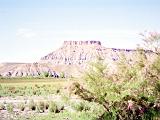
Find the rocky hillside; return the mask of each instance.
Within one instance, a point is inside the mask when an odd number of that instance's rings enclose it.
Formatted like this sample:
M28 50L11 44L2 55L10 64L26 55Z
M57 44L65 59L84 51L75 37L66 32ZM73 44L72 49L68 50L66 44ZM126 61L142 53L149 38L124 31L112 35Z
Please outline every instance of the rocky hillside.
M117 60L120 53L123 52L128 54L131 53L132 53L136 50L130 50L110 48L106 48L102 46L100 41L64 41L64 43L62 47L55 51L41 58L41 62L47 62L51 63L55 65L70 65L74 64L75 65L79 65L84 64L90 61L94 60L99 56L105 59L110 60Z
M34 76L38 76L44 74L46 72L47 72L49 76L57 77L57 73L54 71L52 66L44 63L45 64L41 63L37 63L37 62L35 63L5 63L1 64L0 71L1 75L7 77L19 77Z
M129 49L125 49L107 48L103 46L102 46L100 41L64 41L63 46L58 49L41 58L40 61L33 63L9 63L1 64L0 67L0 75L5 76L13 77L20 76L38 76L45 72L49 73L50 75L55 77L60 75L60 73L64 72L66 76L69 75L75 76L80 74L85 68L88 62L95 60L98 56L104 59L107 63L111 64L118 60L122 53L123 54L129 59L127 60L133 60L136 52L136 50ZM149 58L152 54L152 51L145 51L149 56Z

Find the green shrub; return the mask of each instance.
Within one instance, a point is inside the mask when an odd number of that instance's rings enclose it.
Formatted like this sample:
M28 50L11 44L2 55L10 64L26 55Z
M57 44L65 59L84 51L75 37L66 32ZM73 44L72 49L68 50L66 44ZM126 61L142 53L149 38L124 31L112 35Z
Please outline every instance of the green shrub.
M18 107L21 111L24 111L25 109L25 104L24 103L20 103L19 102Z
M49 77L49 72L44 72L42 73L43 77Z
M49 103L47 102L43 103L46 105L44 107L47 111L49 108Z
M93 102L91 102L88 104L90 107L90 112L94 114L95 117L98 117L102 115L103 113L104 115L105 110L103 106L103 105Z
M7 104L6 108L9 113L12 113L14 108L14 105L12 103L8 103L10 104Z
M75 109L77 111L83 111L84 110L85 111L90 110L90 107L86 104L83 102L75 102L70 105L74 108L72 109Z
M57 104L53 101L51 101L49 105L49 112L54 113L56 113L58 110Z
M0 86L0 90L2 90L3 89L1 83Z
M36 108L37 106L37 111L40 112L44 112L45 108L45 103L42 101L40 101L38 102Z
M70 99L68 95L62 94L61 97L62 101L67 104L69 103Z
M63 72L60 73L60 78L65 78L65 73Z
M32 100L30 100L29 103L29 109L32 110L36 110L36 105L34 101Z
M157 82L155 87L156 91L160 93L160 82Z
M60 111L64 110L64 104L62 102L58 102L57 104L56 102L57 108L57 113L62 112Z
M26 118L25 120L27 119L32 120L97 120L93 115L93 114L85 112L86 111L79 112L75 112L63 111L65 112L61 112L57 114L40 115L40 114L33 115L28 118ZM17 120L23 120L25 119L23 118L24 117L19 117Z
M133 120L136 119L142 119L143 117L146 119L152 119L156 116L157 112L156 108L153 107L153 106L155 102L156 98L159 98L159 94L160 86L158 82L160 78L160 57L156 59L155 59L151 62L147 59L147 55L144 50L140 51L137 50L134 57L136 57L132 63L129 63L126 56L125 55L120 57L118 62L116 62L116 71L112 73L107 66L102 59L98 59L96 62L91 64L88 71L85 72L84 79L86 84L85 88L81 85L79 83L75 85L73 90L75 94L81 97L82 99L90 101L92 100L100 104L105 108L105 112L104 113L100 119L123 119L121 118ZM78 104L74 107L78 110L82 111L84 109L84 105ZM130 108L130 104L129 102L130 100L132 105L131 110ZM157 56L154 52L153 55ZM91 94L86 94L86 93L90 93ZM160 110L158 113L160 114ZM156 90L157 92L153 91ZM158 56L160 55L159 53Z
M87 102L83 102L84 109L82 110L86 111L90 111L91 109L91 107L89 103Z

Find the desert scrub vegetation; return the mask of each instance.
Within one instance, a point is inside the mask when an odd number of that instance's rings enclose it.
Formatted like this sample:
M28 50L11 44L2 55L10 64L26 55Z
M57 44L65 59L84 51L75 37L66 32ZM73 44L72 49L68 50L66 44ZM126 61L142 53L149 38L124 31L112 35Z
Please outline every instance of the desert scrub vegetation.
M0 103L0 110L5 110L5 105L2 103Z
M79 111L90 111L92 106L87 102L85 101L76 101L78 102L71 103L71 106L74 110Z
M97 117L103 113L104 112L104 108L101 105L94 102L90 102L82 100L78 100L80 101L78 102L75 100L64 106L63 101L62 103L57 101L50 101L49 104L49 113L45 114L32 114L27 117L27 118L24 116L19 116L18 115L17 120L27 120L25 119L34 120L65 120L65 119L72 120L97 120ZM72 107L74 110L71 111ZM83 106L82 107L78 107L81 106ZM81 108L82 108L84 109L82 110ZM69 107L70 109L67 108Z
M58 79L60 80L50 79L31 79L27 80L23 79L21 80L13 78L14 79L9 78L11 79L6 79L0 80L1 84L0 85L0 96L3 97L12 96L10 97L19 96L35 96L33 95L40 96L44 96L54 94L61 94L61 92L64 86L67 81L68 80L64 80Z
M7 111L10 113L12 113L14 109L14 107L13 103L8 103L6 106Z
M98 119L105 120L111 119L120 120L133 120L137 119L142 120L160 119L160 88L159 90L160 84L160 57L159 46L160 38L160 34L156 34L154 33L144 38L144 43L146 47L154 51L149 51L141 47L136 50L134 54L134 60L130 60L123 54L120 56L118 61L115 60L116 70L111 72L108 66L102 58L98 58L96 62L92 63L91 64L88 71L85 72L84 78L84 86L83 86L77 82L73 83L72 88L72 92L80 97L85 100L89 101L93 101L103 105L105 111ZM153 55L151 59L150 57L151 53ZM146 46L149 45L149 47Z
M28 106L30 110L36 110L36 102L35 104L34 100L30 100Z
M62 95L61 99L66 105L59 105L55 101L51 101L48 105L48 107L50 114L43 116L39 114L35 116L30 116L29 120L44 120L42 119L51 120L62 120L66 119L75 120L133 120L156 120L160 119L160 59L160 55L158 51L160 49L154 46L147 47L147 43L143 43L147 48L154 47L148 50L147 50L140 46L134 53L131 60L123 54L119 56L118 61L114 61L114 66L115 70L111 72L109 65L105 63L103 59L99 57L95 62L91 63L88 69L85 73L83 78L84 82L75 82L71 85L70 90L73 93L79 96L83 100L77 101L73 101L71 102L70 98L66 94ZM38 95L42 95L42 88L46 88L47 85L43 86L39 84L34 84L33 88L28 89L28 94L31 90L31 94ZM45 107L44 103L34 103L33 100L30 108L34 108L33 110L37 109L43 111ZM157 39L156 34L152 34L145 38L144 42L147 40L151 42L155 42L154 39L158 40ZM9 89L12 93L16 94L17 92L15 86Z
M18 105L18 109L21 109L19 110L24 111L26 106L25 103L19 103Z
M37 116L33 115L26 119L24 118L25 117L18 117L17 120L27 120L27 119L32 120L98 120L92 115L94 114L83 112L85 111L80 112L76 112L78 113L74 112L65 111L63 112L58 113L54 114L42 115L35 115Z
M103 106L94 102L90 102L83 100L70 100L70 103L66 104L62 102L64 101L49 101L43 102L45 101L39 101L35 102L32 100L30 100L30 102L26 104L24 109L24 103L19 103L17 107L14 107L14 112L10 112L15 118L16 116L15 120L53 120L62 120L66 119L77 120L94 120L104 112L104 110ZM18 110L22 109L22 110L18 112L23 113L21 114L16 115L16 111L18 107ZM46 107L46 103L50 103L47 106L47 110ZM25 109L27 110L24 110Z
M48 108L50 113L59 113L63 111L64 109L64 104L62 102L50 101L49 104L49 108Z
M45 103L42 101L40 101L37 103L36 110L41 113L45 111Z
M58 108L57 105L54 101L50 101L49 106L49 112L54 113L58 112Z

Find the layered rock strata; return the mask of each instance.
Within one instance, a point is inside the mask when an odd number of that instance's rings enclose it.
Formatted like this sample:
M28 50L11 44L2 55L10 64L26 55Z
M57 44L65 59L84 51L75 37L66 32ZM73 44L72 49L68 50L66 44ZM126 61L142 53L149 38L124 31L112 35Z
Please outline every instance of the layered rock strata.
M96 59L98 57L100 57L104 59L109 62L118 60L121 55L121 54L125 54L127 57L134 58L133 55L135 52L136 54L136 50L130 49L123 49L111 48L107 48L102 46L100 41L64 41L64 43L62 47L57 50L52 52L45 56L41 58L41 62L47 62L51 63L55 65L78 65L85 64ZM152 51L146 51L146 53L152 53Z
M134 61L135 58L136 60L136 55L135 55L137 51L132 49L127 49L107 48L103 46L102 45L100 41L89 40L91 41L64 41L63 46L58 49L41 58L39 62L33 63L11 63L1 64L0 67L0 75L3 76L15 77L20 76L18 77L25 76L38 76L45 72L49 73L51 75L49 76L57 77L62 72L66 74L66 76L69 75L73 76L78 75L83 71L84 71L89 62L93 61L99 57L100 57L105 60L107 64L111 66L112 69L113 67L114 62L119 60L122 54L129 60L127 61ZM153 59L154 55L152 51L146 50L145 52L147 56L149 59Z

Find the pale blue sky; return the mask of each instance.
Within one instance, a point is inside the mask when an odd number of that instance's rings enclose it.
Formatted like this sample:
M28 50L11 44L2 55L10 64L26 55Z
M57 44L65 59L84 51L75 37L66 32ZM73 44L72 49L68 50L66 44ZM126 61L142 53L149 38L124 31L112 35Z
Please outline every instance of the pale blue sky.
M39 60L43 56L55 50L61 46L64 40L100 40L104 46L108 47L129 48L134 48L136 44L141 42L141 38L139 35L140 32L149 31L160 31L160 0L0 0L0 62L31 62Z

